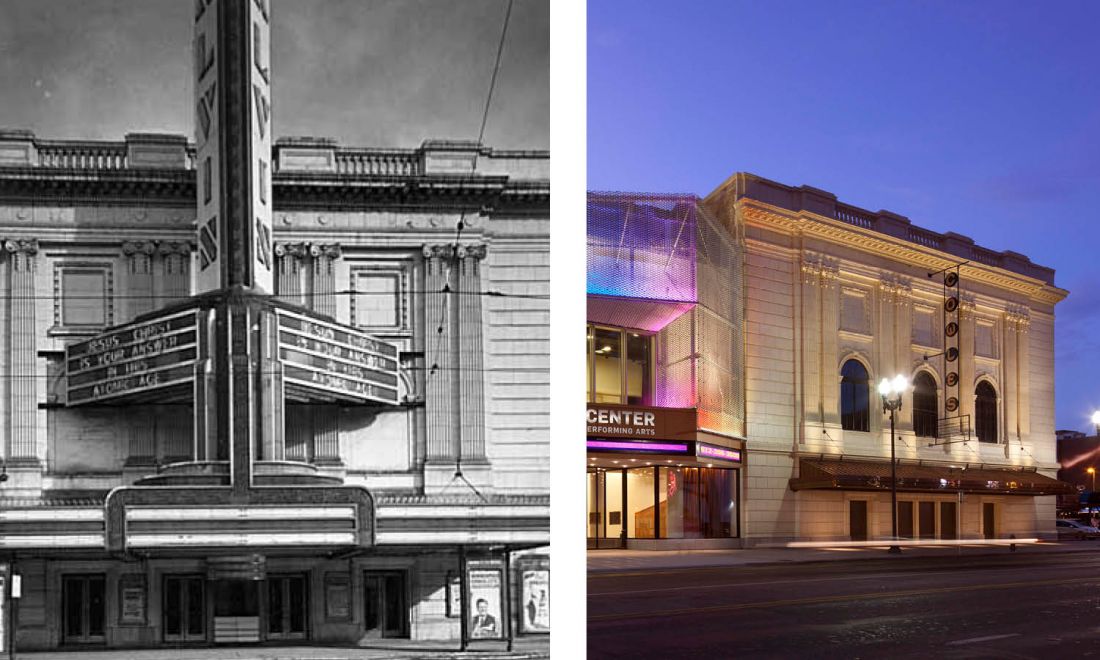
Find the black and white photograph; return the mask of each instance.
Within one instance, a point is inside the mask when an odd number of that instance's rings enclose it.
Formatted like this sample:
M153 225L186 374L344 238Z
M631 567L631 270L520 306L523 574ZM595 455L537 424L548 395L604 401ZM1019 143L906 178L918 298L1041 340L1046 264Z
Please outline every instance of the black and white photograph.
M550 567L550 10L548 0L11 0L0 11L0 501L0 573L7 588L0 595L3 649L14 657L147 658L428 657L466 652L503 657L549 657L548 613L535 630L524 621L525 571Z

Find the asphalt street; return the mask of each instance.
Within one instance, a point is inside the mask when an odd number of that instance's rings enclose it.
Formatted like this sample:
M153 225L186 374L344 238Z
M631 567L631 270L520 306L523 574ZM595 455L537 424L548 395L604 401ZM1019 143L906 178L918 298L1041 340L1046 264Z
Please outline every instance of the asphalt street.
M588 577L588 658L999 658L1100 658L1100 552L1059 554L1011 554L991 556L883 557L854 561L596 573Z

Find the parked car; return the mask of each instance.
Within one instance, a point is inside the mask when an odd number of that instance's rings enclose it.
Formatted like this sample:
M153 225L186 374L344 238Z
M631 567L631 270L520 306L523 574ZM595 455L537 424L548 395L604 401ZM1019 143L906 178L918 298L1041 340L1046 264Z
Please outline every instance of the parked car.
M1075 520L1057 519L1056 524L1059 539L1060 538L1091 539L1100 537L1100 530L1095 527L1089 526Z

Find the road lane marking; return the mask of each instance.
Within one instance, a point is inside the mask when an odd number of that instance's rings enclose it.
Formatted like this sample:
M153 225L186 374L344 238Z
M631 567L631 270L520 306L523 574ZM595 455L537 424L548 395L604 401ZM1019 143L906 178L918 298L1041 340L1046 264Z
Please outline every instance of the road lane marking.
M731 611L763 608L851 601L856 600L890 598L984 590L1069 584L1080 584L1100 582L1100 576L1092 578L1076 576L1075 577L1052 580L972 585L886 592L874 592L846 595L813 597L689 608L682 608L632 613L593 615L588 615L588 622L651 618L684 615L694 615L713 612Z
M1019 633L1009 633L1007 634L992 635L948 642L947 645L961 645L984 642L1013 637L1022 635Z
M630 577L647 577L667 575L678 575L688 572L706 572L751 569L765 569L791 566L801 564L811 564L819 566L842 561L833 559L815 560L806 561L784 560L769 562L754 562L739 564L718 564L699 566L685 566L673 568L648 569L644 568L616 571L588 571L587 580L623 578ZM1062 566L1070 564L1092 564L1097 562L1099 558L1087 555L1083 560L1068 560L1057 565ZM963 557L969 562L958 566L983 564L974 560L991 557L988 555L971 555ZM911 555L905 559L918 560L931 558L928 556L919 556ZM1032 553L1021 557L1036 558L1038 554ZM872 561L892 561L884 558ZM930 557L938 561L943 557ZM1064 555L1071 553L1050 553Z
M922 571L912 571L892 573L872 573L865 575L842 575L827 577L784 580L767 580L752 582L726 582L710 584L652 588L621 591L587 592L587 598L604 597L697 590L716 589L735 587L768 586L786 584L800 584L818 582L863 580L875 579L915 577L924 578L929 576L958 574L964 571L960 568L955 570L930 572ZM1020 569L1017 565L1001 568L983 568L983 575L1006 572L1018 573ZM1068 567L1066 565L1091 564L1096 561L1093 559L1086 562L1079 561L1041 567L1050 570Z

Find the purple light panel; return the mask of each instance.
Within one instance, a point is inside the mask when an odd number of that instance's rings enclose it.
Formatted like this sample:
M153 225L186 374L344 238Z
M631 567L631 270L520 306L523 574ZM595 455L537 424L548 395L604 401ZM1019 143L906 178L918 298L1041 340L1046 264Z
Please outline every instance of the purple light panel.
M696 283L696 198L691 195L652 195L617 193L589 193L587 208L587 294L675 302L697 302Z
M688 447L686 443L657 443L622 441L592 440L588 440L586 444L588 450L594 449L638 451L682 453L687 453Z
M737 462L741 462L741 454L739 450L735 450L699 443L696 446L697 455L701 457L705 457Z

